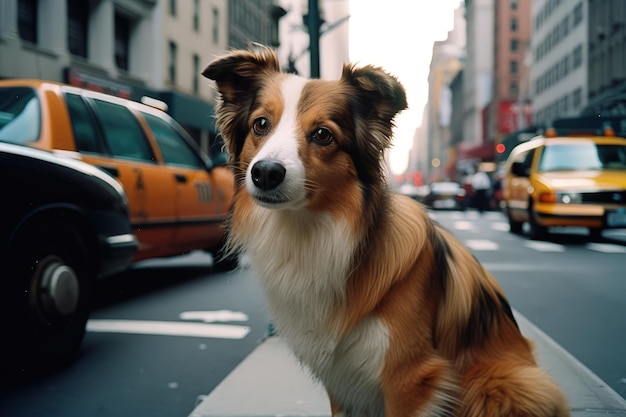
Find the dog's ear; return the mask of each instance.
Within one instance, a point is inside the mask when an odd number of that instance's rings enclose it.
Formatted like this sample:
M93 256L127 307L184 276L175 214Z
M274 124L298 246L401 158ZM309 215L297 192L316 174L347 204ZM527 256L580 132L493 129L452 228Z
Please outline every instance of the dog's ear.
M240 50L234 51L216 59L207 66L202 73L203 76L216 81L218 90L224 101L229 102L240 100L246 96L251 94L250 88L253 88L263 76L273 72L280 72L280 68L277 56L274 51L267 47L254 44L249 51Z
M220 95L216 108L217 124L233 162L238 159L244 141L248 131L247 123L248 115L257 94L262 85L262 81L267 75L280 72L280 67L278 59L274 51L267 47L254 44L249 51L237 50L218 58L210 63L201 74L205 77L214 80Z
M389 74L379 67L367 66L360 68L353 65L344 65L341 79L356 89L358 100L353 104L358 114L364 117L375 117L391 124L394 117L397 113L407 108L407 102L405 90L397 78Z
M383 154L384 150L391 146L392 133L394 125L393 120L397 113L407 108L407 102L405 90L397 78L387 73L379 67L367 66L359 68L353 65L344 65L341 79L343 83L347 84L350 91L350 104L355 123L355 134L357 158L366 168L361 170L364 176L361 180L367 184L375 183L381 179Z

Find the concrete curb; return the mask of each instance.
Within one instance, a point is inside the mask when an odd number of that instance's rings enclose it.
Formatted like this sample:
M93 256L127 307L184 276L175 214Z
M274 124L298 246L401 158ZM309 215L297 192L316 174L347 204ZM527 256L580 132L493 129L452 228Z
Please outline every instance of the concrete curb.
M330 417L329 403L324 390L297 361L279 337L270 337L261 344L245 359L209 394L200 403L188 417L323 417ZM516 317L524 335L534 340L538 361L563 389L569 401L573 417L626 416L626 401L586 367L522 315L516 312Z

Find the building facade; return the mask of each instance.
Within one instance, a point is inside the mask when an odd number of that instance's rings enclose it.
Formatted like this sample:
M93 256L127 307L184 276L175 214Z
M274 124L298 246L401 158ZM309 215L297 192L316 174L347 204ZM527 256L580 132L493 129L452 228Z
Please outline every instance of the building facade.
M626 116L626 1L610 1L588 0L583 2L582 13L589 16L588 35L588 102L584 113L588 115L619 116Z
M34 78L67 83L139 101L144 95L164 101L167 105L169 113L183 125L202 146L205 151L210 151L211 140L215 135L213 112L213 93L209 83L200 77L200 72L209 61L227 50L227 0L2 0L0 18L0 78Z
M501 143L504 137L518 130L529 126L532 122L532 104L530 98L530 70L527 56L530 52L531 22L531 3L527 1L513 0L499 0L494 3L494 58L493 97L490 105L487 135L487 142L491 142L493 148L494 144Z
M531 48L532 52L531 85L534 120L535 125L549 125L551 121L559 117L576 116L586 107L588 98L588 63L592 65L588 50L589 5L587 0L532 0L532 33Z
M487 138L487 127L485 122L487 107L492 98L494 57L494 0L465 0L466 33L466 58L464 66L463 99L464 107L463 128L464 134L463 145L469 148L481 145Z

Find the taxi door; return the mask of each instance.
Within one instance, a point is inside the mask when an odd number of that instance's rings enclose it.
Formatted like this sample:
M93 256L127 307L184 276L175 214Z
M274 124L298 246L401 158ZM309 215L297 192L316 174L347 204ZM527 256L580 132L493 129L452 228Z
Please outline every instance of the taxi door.
M175 246L181 250L187 250L199 248L212 249L219 244L223 233L221 229L228 209L223 191L218 188L214 176L207 168L204 161L183 135L185 134L176 128L173 122L168 122L168 119L152 114L141 112L149 126L154 136L171 177L176 180L176 210L178 226L173 239Z
M73 128L76 146L84 161L99 167L120 181L128 197L131 223L140 245L135 260L167 254L167 249L173 239L176 221L176 181L157 163L154 152L146 135L138 121L128 108L116 103L66 92L65 96Z
M535 149L532 149L527 152L521 154L517 156L512 165L510 175L508 187L508 206L511 211L511 215L516 218L521 219L526 219L529 204L531 184L530 179L531 167L535 151Z

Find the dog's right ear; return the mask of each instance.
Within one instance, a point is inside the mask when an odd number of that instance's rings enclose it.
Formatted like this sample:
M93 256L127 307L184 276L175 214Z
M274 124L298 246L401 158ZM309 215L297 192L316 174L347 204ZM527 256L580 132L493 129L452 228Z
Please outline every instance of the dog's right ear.
M260 45L253 45L250 51L239 50L231 52L211 62L202 72L202 76L216 81L217 89L220 94L216 107L216 121L229 154L231 162L236 163L239 158L245 139L249 131L248 120L250 112L256 96L262 85L263 79L269 75L280 71L279 61L274 51L267 47Z
M205 77L216 81L218 90L220 92L222 100L228 103L244 99L252 93L256 92L260 80L263 76L276 72L280 72L280 67L278 59L274 51L267 47L256 44L252 46L250 51L239 50L231 52L211 62L204 70L201 74Z

